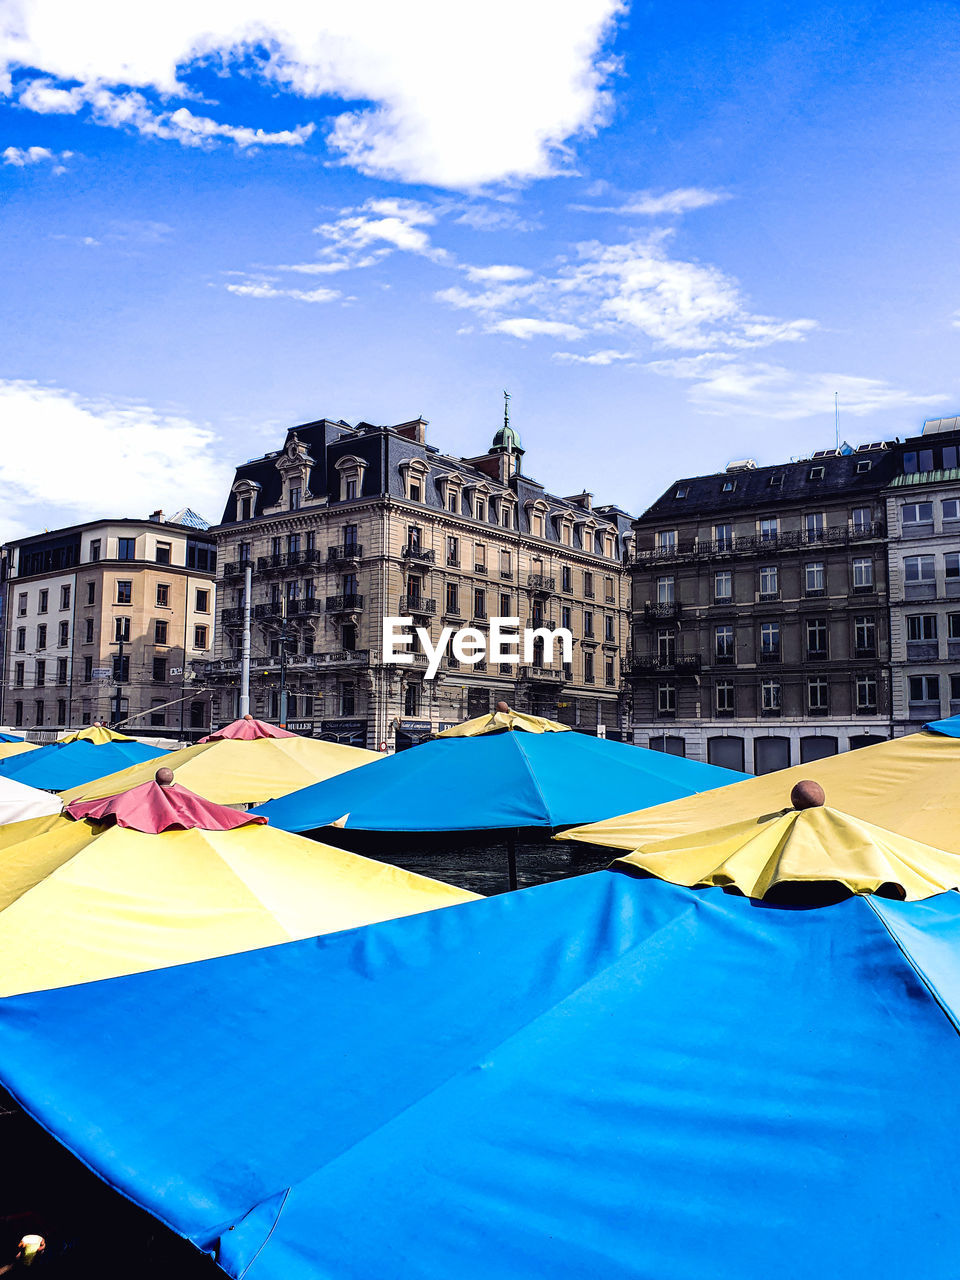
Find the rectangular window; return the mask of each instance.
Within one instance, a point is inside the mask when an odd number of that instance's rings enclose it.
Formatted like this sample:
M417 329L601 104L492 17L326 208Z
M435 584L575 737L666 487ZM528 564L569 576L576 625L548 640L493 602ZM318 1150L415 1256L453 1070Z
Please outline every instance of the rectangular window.
M44 722L45 708L44 700L35 700L35 724L38 726L42 726Z
M166 721L164 702L163 698L152 698L151 703L150 722L151 726L157 727L164 726Z
M35 685L40 688L45 684L46 668L46 661L38 659L36 662L35 675Z
M165 682L167 677L167 661L166 657L158 657L154 656L152 663L152 679L157 682Z
M567 630L572 630L572 609L568 606L563 606L561 609L561 627Z
M44 614L48 612L49 593L48 589L42 589L39 591L38 604L38 612Z
M762 660L778 660L780 656L780 624L775 622L761 623L760 632L760 651Z
M499 597L500 616L505 617L513 616L512 611L512 599L510 593L501 593Z
M132 604L132 580L117 580L116 604Z
M117 559L127 561L135 559L135 547L136 543L134 538L118 538Z
M89 655L85 655L83 661L83 680L88 683L92 680L93 664L93 657Z
M583 574L583 593L586 598L594 598L594 586L593 573L585 571ZM673 578L669 579L659 579L658 582L665 582L669 581L671 584L671 594Z
M512 575L512 560L510 551L500 551L500 574L501 578L510 578Z
M766 713L779 713L781 706L781 686L778 680L763 680L761 684L761 710Z
M734 685L732 681L723 681L717 683L715 690L715 699L716 711L720 714L733 714L735 709L734 694Z
M820 596L825 594L825 567L824 562L812 562L805 565L805 594L809 596Z
M604 596L605 602L611 603L615 603L615 590L614 579L611 577L604 577Z
M907 503L901 506L901 523L905 529L912 525L932 523L933 517L933 506L932 502Z
M605 681L606 685L611 686L615 685L616 681L615 672L615 663L613 658L607 658L605 661Z
M210 591L206 589L198 589L196 592L196 611L203 613L209 612L210 604Z
M861 506L853 509L852 514L852 528L854 533L862 535L866 534L870 531L872 526L871 511L870 507Z
M862 615L854 618L854 632L856 656L865 657L871 657L876 656L876 621L871 617Z
M950 499L942 501L942 519L945 521L951 521L960 520L960 499Z
M60 609L67 609L70 607L71 597L71 589L70 585L61 585L60 600Z
M588 638L593 638L594 634L594 616L592 612L584 610L583 621L584 636Z
M956 701L960 700L960 674L951 674L949 678L950 680L950 697L951 701Z
M474 554L475 572L486 574L487 570L487 548L485 544L478 542L475 546Z
M172 544L168 542L161 542L157 541L156 546L155 559L157 564L171 565L171 556Z
M101 539L91 540L90 547L90 562L98 562L101 557Z
M18 594L18 617L26 616L28 610L27 605L28 599L28 595L25 591Z
M356 714L356 704L355 685L351 682L341 685L340 692L340 716L351 716Z
M291 486L289 490L289 509L295 511L300 509L301 505L301 486Z
M665 665L674 663L676 658L676 633L671 629L658 630L657 637L657 656L660 663Z
M112 663L113 667L113 678L114 682L125 683L129 681L129 666L130 662L129 655L125 654L123 655L114 655Z
M301 537L299 533L290 533L287 538L287 551L290 563L294 564L298 563L301 549Z
M421 500L421 487L420 483L411 480L409 484L409 501L419 503ZM348 497L350 496L348 492Z
M675 603L675 579L671 576L665 576L657 578L657 603L662 605ZM592 584L591 585L591 591L585 591L585 595L589 597L593 597ZM585 580L588 575L584 574Z
M20 688L24 687L25 673L25 664L22 660L14 663L14 686Z
M604 620L604 640L607 642L615 642L614 619L611 615L605 615Z
M805 517L805 536L807 542L820 542L825 538L826 527L825 514L818 512L816 513L808 513Z
M57 722L58 726L65 726L67 721L66 700L62 698L57 701Z
M167 638L168 634L168 622L156 619L154 626L154 643L160 645L166 645L168 642Z
M856 680L856 706L858 711L876 711L878 703L878 689L876 677L871 676L861 676Z
M933 555L904 557L904 578L906 583L935 583L935 560Z
M486 590L479 588L474 590L474 618L481 619L486 618Z
M459 615L459 591L458 584L454 583L446 583L446 613L455 615Z
M565 592L572 592L572 569L568 566L563 566L561 570L561 589Z
M87 605L93 605L96 601L96 585L95 581L87 581Z
M170 588L169 584L157 584L156 593L156 605L159 607L169 607Z
M68 660L65 658L59 658L57 661L57 684L62 685L67 683L68 675Z
M658 684L657 699L657 707L659 715L675 715L677 706L676 689L674 684Z
M937 617L934 613L924 615L913 615L907 616L907 641L912 642L935 641L937 637Z
M588 652L584 654L583 662L584 666L584 682L588 684L594 683L594 655Z
M129 642L131 633L129 617L115 617L115 642Z
M945 553L944 559L945 579L950 580L960 578L960 553L953 552Z
M69 639L69 623L66 621L60 621L58 629L58 647L63 647L67 646Z
M761 599L776 599L779 595L779 582L778 565L762 566L759 571L759 593Z
M733 536L732 525L728 523L713 525L713 538L716 550L720 552L730 551L733 546Z
M475 518L479 521L486 521L487 517L487 512L486 503L484 499L478 496L475 501Z
M358 483L356 479L347 479L345 485L345 496L346 500L355 500L358 495ZM419 486L415 486L417 490L417 496L414 500L419 501ZM411 490L415 487L411 485Z
M811 712L825 712L828 708L828 684L826 680L819 678L811 678L807 683L808 705Z
M208 634L209 628L205 625L197 625L194 629L194 648L203 650L208 647Z
M732 571L725 570L715 572L714 589L715 601L719 602L731 600L733 595L732 586Z
M94 639L94 619L89 617L85 619L85 628L84 643L93 643Z
M939 675L915 675L909 677L909 700L912 704L916 702L931 703L938 703L940 698L939 683Z
M734 659L734 629L732 625L725 624L715 627L715 655L718 660L731 663Z
M449 487L447 497L447 508L450 513L459 514L459 493L454 489Z
M676 552L677 542L677 530L661 530L656 533L656 545L658 552L666 554L672 554Z
M459 538L455 536L447 536L447 547L446 562L449 567L458 567L460 562Z
M950 613L948 616L948 638L954 640L960 639L960 613Z
M779 518L761 518L758 523L760 542L772 542L777 539L779 532Z
M14 708L15 713L14 720L15 727L22 727L24 719L23 712L23 701L15 701Z
M874 580L872 559L866 558L857 558L852 561L853 585L854 591L866 591L872 589Z
M512 528L512 508L508 505L502 503L501 510L501 521L502 527L509 529Z
M46 649L47 639L47 628L45 624L40 624L37 626L36 639L36 649L41 650Z
M16 649L19 653L25 651L26 647L26 627L18 627L16 633Z
M822 618L809 618L806 623L806 643L808 656L817 659L826 659L828 652L828 627L827 620Z

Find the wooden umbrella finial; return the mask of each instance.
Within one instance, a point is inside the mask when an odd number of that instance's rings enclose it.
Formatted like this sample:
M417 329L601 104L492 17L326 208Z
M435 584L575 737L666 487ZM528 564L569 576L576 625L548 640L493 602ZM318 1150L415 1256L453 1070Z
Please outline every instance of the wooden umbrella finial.
M168 786L174 783L174 774L171 768L165 766L158 769L155 774L155 779L158 784L162 786Z
M497 702L496 707L496 711L500 713L509 713L510 708L507 702L502 700Z
M800 810L816 807L822 807L825 803L825 793L821 785L813 780L802 780L793 787L790 794L790 801L793 808Z

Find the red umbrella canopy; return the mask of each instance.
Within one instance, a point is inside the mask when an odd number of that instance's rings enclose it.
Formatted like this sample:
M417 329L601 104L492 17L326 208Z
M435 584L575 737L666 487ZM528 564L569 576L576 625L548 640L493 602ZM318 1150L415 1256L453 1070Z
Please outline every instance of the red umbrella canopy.
M265 823L267 819L211 802L175 783L171 769L162 768L157 771L156 780L139 785L118 795L90 800L78 799L66 807L64 813L77 820L88 818L98 822L109 822L144 833L159 834L172 828L224 831L250 824Z
M284 729L256 719L249 714L198 740L203 743L226 739L245 740L253 740L263 738L291 738L299 736Z

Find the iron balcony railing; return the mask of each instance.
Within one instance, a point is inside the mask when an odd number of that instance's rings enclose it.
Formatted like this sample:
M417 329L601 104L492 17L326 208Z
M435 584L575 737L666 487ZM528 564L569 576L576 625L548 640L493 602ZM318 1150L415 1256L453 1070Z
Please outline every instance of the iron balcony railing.
M435 551L432 549L426 549L417 544L408 543L402 550L403 557L426 563L435 563Z
M362 609L364 604L364 596L356 593L348 593L335 596L326 596L325 608L327 612L349 611Z
M437 600L417 595L407 595L401 597L399 603L399 615L434 615L437 610Z
M644 622L650 623L677 620L682 612L680 602L661 603L646 602L643 611Z
M657 655L635 655L622 662L622 672L625 677L647 677L668 674L680 676L699 675L702 665L701 655L676 654L663 656Z
M835 526L818 531L786 531L772 535L743 535L727 540L698 540L636 551L627 563L639 566L695 559L713 559L720 556L746 556L821 546L843 546L883 537L886 531L884 522L878 521L860 527Z
M363 548L361 544L354 542L349 542L328 547L327 559L334 562L347 560L362 559L363 555Z
M550 593L554 592L556 588L556 578L540 574L529 574L527 578L527 588L537 592Z
M224 608L221 612L221 617L223 625L233 625L242 623L243 619L243 608Z
M562 683L568 678L562 667L555 667L543 665L534 664L517 667L517 679L532 682L539 682Z
M254 561L252 557L234 562L229 562L224 565L224 576L233 577L244 574L248 567L254 567Z

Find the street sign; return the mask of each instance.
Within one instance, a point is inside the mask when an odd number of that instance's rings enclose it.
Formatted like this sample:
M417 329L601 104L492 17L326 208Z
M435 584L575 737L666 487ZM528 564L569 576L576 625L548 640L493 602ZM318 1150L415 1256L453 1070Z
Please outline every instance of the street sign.
M169 673L171 675L179 675L183 674L183 667L171 667Z
M111 677L112 673L111 669L107 668L93 668L91 674L94 679L108 679Z

